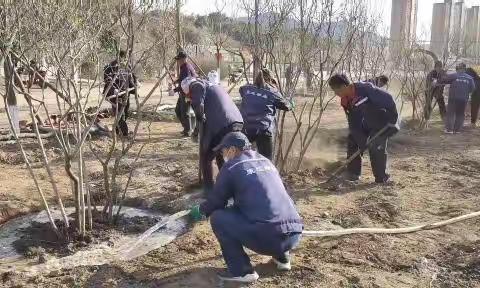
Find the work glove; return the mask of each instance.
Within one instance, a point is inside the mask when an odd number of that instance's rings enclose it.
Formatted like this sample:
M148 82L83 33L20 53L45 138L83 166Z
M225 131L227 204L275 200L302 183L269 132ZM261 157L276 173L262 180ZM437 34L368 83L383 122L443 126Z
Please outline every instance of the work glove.
M384 134L384 136L389 137L391 137L398 133L400 129L399 125L396 123L387 123L388 127Z
M388 113L385 109L381 109L380 112L381 117L377 120L382 123L386 123L382 126L388 126L387 130L383 134L383 136L387 137L391 137L398 133L400 129L400 127L398 123L397 124L397 119L394 119L392 115Z
M200 209L200 205L194 205L190 210L190 211L189 215L192 220L192 221L197 222L205 219L205 216L201 213Z
M289 101L290 105L290 109L292 110L295 110L296 104L293 98L292 97Z

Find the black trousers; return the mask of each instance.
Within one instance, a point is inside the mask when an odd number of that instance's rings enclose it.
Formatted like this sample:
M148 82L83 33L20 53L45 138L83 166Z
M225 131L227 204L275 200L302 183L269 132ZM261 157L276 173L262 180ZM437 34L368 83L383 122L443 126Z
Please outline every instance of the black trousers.
M175 111L177 118L180 122L183 128L183 133L188 133L190 130L190 125L188 113L189 108L190 104L186 102L186 98L185 94L179 92L179 96L176 105Z
M476 95L479 94L480 94L480 90L479 92L475 92L472 94L471 101L471 123L474 124L477 122L480 105L480 95Z
M127 101L125 105L121 104L112 104L112 108L114 115L117 115L117 113L120 113L118 120L117 126L116 127L116 131L117 135L122 135L126 137L127 136L128 136L129 129L128 131L128 125L126 121L129 116L129 112L130 102L128 98Z
M433 106L435 102L438 104L439 110L440 115L442 120L444 120L447 112L447 110L445 102L443 95L443 90L439 90L438 88L432 91L425 92L425 97L426 101L424 109L424 115L425 119L430 119L433 108Z
M439 109L440 114L442 119L445 119L446 113L447 115L447 110L445 101L442 92L442 94L436 97L436 99Z
M204 186L207 190L213 188L214 183L213 174L213 161L215 158L218 169L221 169L224 163L223 156L219 153L214 152L213 150L216 146L220 144L224 136L230 132L238 131L242 131L243 124L239 123L235 123L226 127L214 136L210 141L201 136L200 142L202 154L201 152L200 157L200 165L202 173Z
M255 143L256 144L258 153L259 153L270 160L274 159L273 158L273 137L271 133L265 132L261 132L263 133L247 134L248 139L251 143Z
M372 170L375 178L375 182L384 182L388 178L388 174L386 172L388 155L386 149L387 147L388 137L383 136L379 136L371 143L368 149L369 153ZM357 157L348 165L347 170L352 176L357 177L361 176L362 158L362 154ZM347 151L347 158L351 157L360 147L364 147L366 143L357 143L353 137L350 135L348 136ZM365 142L367 139L365 137ZM374 133L370 135L374 135Z

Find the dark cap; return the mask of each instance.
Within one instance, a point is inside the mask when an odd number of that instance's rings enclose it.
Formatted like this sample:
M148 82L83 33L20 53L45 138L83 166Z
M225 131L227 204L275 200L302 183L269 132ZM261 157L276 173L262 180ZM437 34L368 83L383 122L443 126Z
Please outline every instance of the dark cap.
M212 150L216 152L220 151L225 148L234 147L238 148L241 150L245 150L250 149L251 145L250 142L246 136L241 132L230 132L224 136L220 144L216 146L216 147Z
M183 51L179 51L181 52L178 52L177 56L175 56L175 60L183 59L187 58L187 54Z

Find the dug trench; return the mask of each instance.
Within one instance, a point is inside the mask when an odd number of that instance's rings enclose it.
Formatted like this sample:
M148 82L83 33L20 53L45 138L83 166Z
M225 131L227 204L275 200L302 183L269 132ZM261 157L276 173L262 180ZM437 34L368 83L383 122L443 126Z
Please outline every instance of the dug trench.
M372 185L373 180L367 156L363 165L363 176L359 184L340 186L336 191L319 187L330 173L329 166L313 167L285 175L285 180L308 230L336 229L354 227L400 227L441 220L480 209L478 190L480 182L477 176L480 159L478 144L479 130L473 130L454 136L441 134L441 122L433 122L428 131L404 130L390 142L390 169L394 183L387 186ZM261 279L250 287L475 287L480 286L478 243L480 239L479 220L470 220L434 230L402 235L359 235L334 238L304 238L293 253L293 268L291 272L277 273L267 257L249 252ZM191 227L189 231L168 244L145 255L126 261L117 259L108 263L63 269L28 277L18 272L6 272L0 276L0 286L15 287L217 287L216 272L224 268L219 246L207 222L202 222ZM137 168L125 203L143 208L156 209L169 214L179 211L192 202L187 192L196 181L196 145L176 135L178 128L175 123L153 123L152 129L156 143L148 144L140 163L135 164L129 159L125 163ZM32 193L25 193L32 187L24 183L19 183L13 193L21 207L20 202L35 203ZM26 171L19 165L1 163L2 167L10 174ZM99 187L99 168L91 161L92 182ZM342 159L344 142L338 142L335 162ZM2 175L1 184L12 185ZM5 193L3 200L14 199ZM331 133L341 135L340 130ZM327 137L319 133L318 137Z

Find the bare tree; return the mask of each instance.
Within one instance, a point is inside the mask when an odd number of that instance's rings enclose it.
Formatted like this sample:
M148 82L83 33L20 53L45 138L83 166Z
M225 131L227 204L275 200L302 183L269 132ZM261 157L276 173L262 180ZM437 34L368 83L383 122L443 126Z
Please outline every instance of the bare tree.
M105 215L112 223L114 218L113 207L119 204L125 195L133 171L130 171L126 186L122 188L118 180L118 173L120 165L136 142L136 135L142 123L142 113L153 93L159 86L166 73L159 76L153 88L142 98L135 89L135 100L137 115L134 131L130 138L119 138L115 132L111 133L112 138L105 147L100 145L91 137L91 132L99 129L98 116L106 99L106 95L102 93L97 97L103 74L103 64L108 53L105 53L105 35L110 35L111 40L117 44L123 40L125 48L128 52L129 74L141 63L146 63L153 54L162 59L162 67L166 65L168 56L173 54L167 41L170 35L164 34L159 37L161 31L171 31L169 13L155 13L156 9L167 11L171 1L89 1L74 3L40 3L32 6L29 0L21 1L28 9L18 3L7 3L10 10L16 12L6 15L22 15L30 21L17 23L10 32L2 31L1 43L14 43L14 45L2 45L1 53L2 57L8 59L8 66L13 72L8 81L17 83L17 93L26 98L37 142L42 152L42 160L67 227L69 222L64 210L60 192L56 184L50 163L44 148L42 131L50 131L63 152L64 168L71 181L76 213L76 226L81 236L86 234L87 229L92 229L92 204L88 185L88 172L85 162L86 151L85 145L91 148L90 152L101 162L104 171ZM35 99L23 84L11 60L10 55L14 55L27 71L42 80L42 99ZM50 79L46 79L33 67L29 66L29 58L35 55L41 55L48 59ZM49 215L48 202L38 184L33 170L29 169ZM121 110L111 122L111 131L115 131L118 125ZM13 135L23 152L24 150L20 135L13 130ZM85 63L91 63L94 71L82 71ZM136 47L137 39L143 37L147 44ZM58 232L58 227L50 216L52 228ZM135 155L134 161L138 160L142 150L142 146ZM46 89L53 91L55 103L50 102L52 98ZM29 162L26 154L22 152L28 168ZM52 114L58 114L57 121L52 121ZM162 24L150 24L160 19ZM15 125L9 117L12 128ZM93 104L94 109L86 109ZM16 22L8 19L9 24ZM46 117L45 122L40 115Z

